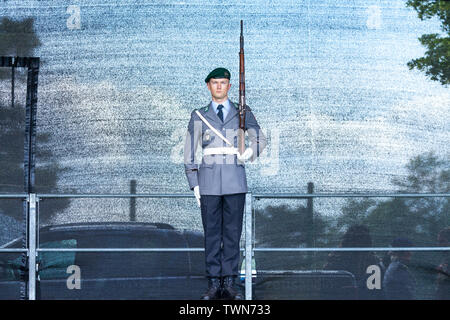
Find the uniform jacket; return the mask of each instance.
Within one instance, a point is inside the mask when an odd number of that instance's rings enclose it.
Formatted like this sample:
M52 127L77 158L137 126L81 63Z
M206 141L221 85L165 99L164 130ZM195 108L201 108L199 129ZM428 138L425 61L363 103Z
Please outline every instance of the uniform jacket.
M199 145L204 149L211 147L230 147L203 122L194 110L191 114L185 141L184 152L184 163L187 179L191 190L198 185L202 195L221 195L247 192L247 182L244 164L237 162L237 158L235 154L227 155L209 155L203 156L201 162L197 164L197 159L196 155L199 150ZM238 106L230 101L230 110L223 122L219 118L211 104L205 107L198 109L202 116L206 118L211 125L220 132L237 148L238 144L238 137L239 121ZM249 147L253 148L253 155L250 161L254 161L261 153L267 144L266 138L261 131L254 115L249 107L246 107L245 129L248 135Z

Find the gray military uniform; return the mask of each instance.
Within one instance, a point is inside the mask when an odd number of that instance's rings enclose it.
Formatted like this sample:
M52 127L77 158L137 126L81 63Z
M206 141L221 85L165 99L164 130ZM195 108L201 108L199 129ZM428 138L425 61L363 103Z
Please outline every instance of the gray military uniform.
M198 164L195 155L200 142L203 149L222 147L229 147L226 142L213 132L201 119L194 110L191 115L185 142L184 153L184 166L190 189L198 185L200 190L200 195L221 195L241 193L245 193L248 191L244 164L237 161L236 155L232 154L215 154L203 156L200 164ZM202 116L230 142L237 148L238 144L239 115L237 105L230 101L230 110L223 122L221 120L215 112L211 104L205 107L198 109ZM253 155L250 161L254 161L260 154L267 145L267 141L258 124L250 108L246 107L245 127L250 145L249 147L253 149Z

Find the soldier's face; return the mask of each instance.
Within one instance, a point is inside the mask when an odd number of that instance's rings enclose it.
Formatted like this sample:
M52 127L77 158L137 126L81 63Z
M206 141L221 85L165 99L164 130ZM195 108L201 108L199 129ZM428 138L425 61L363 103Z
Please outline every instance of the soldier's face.
M210 92L213 99L220 102L224 100L228 97L228 92L231 86L229 79L223 78L216 79L212 78L207 84L207 86Z

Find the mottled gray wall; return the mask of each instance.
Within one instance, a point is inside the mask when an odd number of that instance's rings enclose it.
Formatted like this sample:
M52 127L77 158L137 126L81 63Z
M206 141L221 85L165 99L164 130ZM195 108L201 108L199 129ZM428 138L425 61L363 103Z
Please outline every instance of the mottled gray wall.
M421 72L407 70L406 62L423 55L424 49L416 39L424 33L440 32L438 21L420 21L415 11L405 7L404 1L357 0L353 1L166 1L3 1L0 5L0 15L16 19L34 17L36 31L42 44L34 53L43 60L39 78L38 131L51 133L50 142L38 146L51 148L58 165L69 169L61 174L56 188L48 188L45 181L37 181L39 192L128 193L130 179L137 180L137 193L189 193L182 163L182 142L191 110L208 104L210 98L203 79L210 70L218 66L228 67L232 74L231 98L236 101L238 93L239 20L244 19L245 39L247 101L270 139L269 147L258 161L247 166L249 187L252 192L305 192L307 182L314 182L316 192L396 191L391 178L405 176L405 164L414 156L431 150L441 155L448 151L450 98L449 89L427 79ZM180 226L200 229L199 213L193 200L172 201L138 201L137 220L164 220ZM118 201L111 205L78 200L55 218L55 222L127 219L128 201ZM339 200L321 201L324 213L332 214ZM1 86L1 101L9 101L9 84ZM78 7L81 20L74 19ZM75 11L68 10L69 5L75 5ZM38 157L37 166L45 165Z

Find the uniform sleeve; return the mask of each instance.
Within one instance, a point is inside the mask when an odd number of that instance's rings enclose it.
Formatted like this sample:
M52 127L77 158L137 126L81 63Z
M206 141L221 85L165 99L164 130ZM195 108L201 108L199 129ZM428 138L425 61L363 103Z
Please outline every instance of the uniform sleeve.
M196 160L195 156L199 142L199 138L201 135L201 125L199 133L198 123L199 119L194 110L191 114L191 117L188 125L188 129L186 135L184 147L184 163L185 171L189 186L191 190L198 185L198 178L197 174L198 170L198 164Z
M249 147L253 149L253 155L250 161L253 162L263 151L267 145L267 140L258 123L253 113L250 108L247 108L245 115L245 122L246 130L248 134L250 145Z

